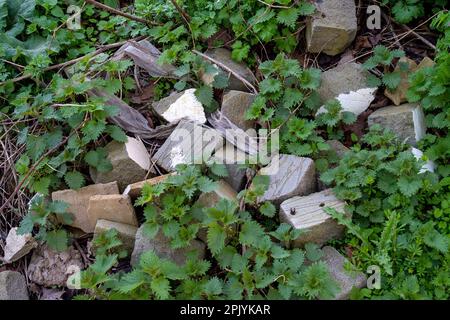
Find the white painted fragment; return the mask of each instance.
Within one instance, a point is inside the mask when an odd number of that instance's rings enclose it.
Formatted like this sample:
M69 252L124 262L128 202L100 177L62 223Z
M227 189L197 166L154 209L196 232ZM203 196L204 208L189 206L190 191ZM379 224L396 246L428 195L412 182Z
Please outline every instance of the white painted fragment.
M422 108L419 106L418 106L412 110L413 115L413 120L415 136L415 141L419 141L424 138L424 137L426 133L426 129L425 120Z
M342 112L346 111L354 113L357 116L363 112L369 107L371 103L375 98L374 94L377 88L364 88L356 91L352 91L345 93L339 94L336 98L340 103L342 107ZM317 112L316 116L322 113L327 113L325 106L321 106Z
M179 146L174 146L176 147L172 148L170 157L171 159L171 167L174 168L179 164L183 164L186 163L184 154L182 148Z
M203 107L201 103L195 95L195 89L189 89L184 92L182 96L180 97L172 104L169 107L162 115L168 122L175 122L181 120L182 118L186 118L190 120L195 121L202 124L206 122L206 118Z
M11 263L18 260L30 252L30 251L37 246L37 243L30 233L22 235L17 234L17 227L10 230L6 239L6 244L4 250L4 259L6 263Z
M422 166L422 167L420 171L419 170L419 174L426 172L434 172L436 167L435 163L433 161L429 160ZM416 148L412 147L411 150L414 156L417 160L421 160L423 156L424 155L422 151Z
M150 156L145 146L142 141L136 139L131 137L128 137L127 141L125 144L126 150L129 157L131 159L136 163L143 169L145 170L149 170L150 166Z

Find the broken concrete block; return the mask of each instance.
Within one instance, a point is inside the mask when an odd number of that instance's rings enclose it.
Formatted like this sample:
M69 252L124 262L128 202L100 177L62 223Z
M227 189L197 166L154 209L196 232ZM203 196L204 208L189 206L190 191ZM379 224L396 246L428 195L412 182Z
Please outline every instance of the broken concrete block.
M316 190L315 164L312 159L283 154L273 159L268 167L261 169L259 173L261 175L268 175L270 181L268 189L263 196L258 198L258 202L271 201L277 206L285 200L293 196L310 194Z
M307 51L314 53L324 52L325 54L333 56L343 52L352 42L355 38L357 30L356 6L354 0L333 0L321 1L317 0L316 5L318 12L307 20L306 33Z
M155 112L166 121L170 123L177 122L182 119L185 118L202 124L206 122L206 118L203 106L195 95L196 89L189 89L182 92L174 93L167 97L153 103L152 106Z
M367 77L368 73L364 70L360 64L354 63L345 63L322 73L321 78L321 85L318 91L321 99L322 103L326 103L330 99L337 99L340 103L342 107L342 111L352 112L357 116L366 110L374 99L377 88L367 88ZM324 106L323 106L317 111L316 115L327 112Z
M87 212L92 229L94 229L98 220L100 219L104 219L115 222L138 226L138 224L134 209L129 196L117 194L119 195L98 195L92 196L89 200L89 204Z
M121 223L116 222L103 219L97 220L94 233L94 238L100 234L109 230L114 229L118 232L118 237L122 242L121 249L125 249L130 256L134 247L135 239L138 227L132 225Z
M246 179L246 170L243 166L249 158L249 155L230 144L226 142L225 146L216 151L212 157L212 161L219 164L223 164L226 168L228 172L228 176L222 179L229 184L234 190L238 192L242 190L244 186Z
M229 50L222 48L219 48L206 51L204 54L228 67L231 71L232 70L250 83L254 85L256 83L256 79L251 71L245 64L234 61L231 56L231 52ZM249 91L245 84L231 74L229 80L229 84L228 89L230 90ZM212 82L211 79L204 79L207 81ZM222 70L226 73L228 71Z
M29 299L25 277L21 273L14 271L10 271L8 270L0 272L0 301L7 300L29 300Z
M71 246L64 252L58 252L51 249L46 245L44 245L35 250L32 256L28 269L28 276L31 281L46 287L52 287L54 286L65 287L69 276L83 269L84 266L79 251Z
M425 136L426 132L425 120L422 108L416 104L405 104L398 106L390 106L379 109L372 113L368 118L368 125L371 126L377 124L386 129L393 131L401 141L405 141L414 146Z
M138 198L141 194L142 189L145 184L154 185L161 183L166 180L169 176L173 174L173 173L169 174L159 176L149 179L138 182L128 185L125 189L123 193L123 195L128 195L132 200Z
M344 227L325 212L324 208L329 207L333 208L340 212L344 212L345 203L336 198L331 188L323 191L305 196L299 196L291 198L283 202L280 207L280 220L293 226L295 229L305 231L294 242L294 247L300 247L309 242L313 242L319 244L323 244L330 240L339 238L343 235Z
M223 95L221 110L222 114L238 127L245 131L254 127L254 121L250 120L245 120L245 115L250 106L254 102L255 95L246 92L231 90Z
M182 120L154 155L151 160L169 172L170 172L175 170L176 165L183 164L204 163L210 158L214 151L221 147L223 144L223 139L219 133L215 130L203 127L191 121L186 121Z
M4 249L4 259L6 263L10 263L18 260L27 254L33 249L37 246L37 243L30 233L22 235L17 234L17 227L10 230L6 239L6 245Z
M179 265L183 265L186 261L188 253L195 250L198 254L198 259L203 259L205 254L206 246L203 242L194 239L189 247L181 249L172 249L170 246L170 241L160 230L158 233L153 239L149 239L145 234L144 230L144 226L141 226L136 233L136 239L133 252L131 258L131 265L135 266L139 265L141 255L148 251L152 251L161 258L170 260Z
M115 141L108 143L105 147L108 153L107 159L111 162L113 169L107 172L99 172L91 167L90 170L91 178L97 183L105 183L115 181L117 181L120 189L124 188L128 185L141 180L145 179L150 169L150 156L145 146L141 141L131 137L128 137L127 143L122 143Z
M334 248L329 246L325 246L327 247L322 248L323 256L321 259L321 261L325 262L331 275L338 284L340 288L340 292L335 296L334 300L343 300L348 299L351 291L353 287L360 288L364 288L367 284L367 280L366 276L363 272L352 270L352 266L350 262Z
M104 195L119 194L119 189L116 181L104 184L97 184L91 185L75 190L70 189L57 191L52 193L52 201L65 201L69 206L67 211L73 215L73 221L71 226L78 228L88 233L93 231L94 226L90 223L87 212L90 197L96 195Z

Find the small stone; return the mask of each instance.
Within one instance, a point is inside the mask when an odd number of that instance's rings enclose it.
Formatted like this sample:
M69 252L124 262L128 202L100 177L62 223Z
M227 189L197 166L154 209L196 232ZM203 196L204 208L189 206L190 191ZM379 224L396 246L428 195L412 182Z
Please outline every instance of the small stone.
M80 229L88 233L93 231L93 227L89 220L87 212L90 197L96 195L119 194L119 189L116 181L104 184L97 184L91 185L75 190L70 189L57 191L52 193L52 201L65 201L69 206L67 211L73 215L73 222L69 225Z
M277 158L273 158L269 166L262 169L259 173L261 175L268 175L270 180L269 187L263 196L258 198L258 202L271 201L277 206L285 200L291 197L299 195L306 195L314 192L316 188L315 165L313 159L282 154Z
M238 192L242 190L244 186L246 179L246 174L247 168L242 167L249 159L249 155L230 144L226 142L226 145L215 152L213 156L212 161L219 164L223 164L226 168L228 172L228 176L222 179L229 184L234 190Z
M15 271L11 271L7 270L9 271L4 271L0 272L0 301L7 300L29 300L29 299L25 277L20 273Z
M374 99L377 88L367 88L367 77L368 73L364 70L360 64L354 63L352 62L343 64L322 73L321 78L321 85L318 91L321 99L322 103L326 103L329 99L337 99L340 103L342 107L342 111L352 112L357 116L366 110ZM323 106L317 111L316 115L327 112L324 106Z
M320 259L327 264L329 271L331 275L338 284L340 288L340 291L334 299L337 300L343 300L348 299L351 291L353 287L360 288L366 287L367 283L367 279L364 273L359 271L353 270L349 270L349 266L352 266L350 262L334 248L329 246L327 246L323 248L322 247L323 257Z
M89 220L93 229L94 229L98 220L103 219L109 220L115 222L138 226L138 224L134 209L129 196L128 195L117 195L99 195L93 196L89 199L88 214Z
M101 219L97 221L94 233L94 238L100 234L109 230L114 229L118 232L118 237L122 242L121 249L125 249L130 256L133 251L136 235L138 228L135 226L127 224Z
M417 69L417 64L412 60L406 57L401 57L394 71L401 73L401 79L400 83L396 89L392 91L387 88L385 89L384 94L387 97L397 106L407 101L406 95L409 88L409 83L408 78L410 73ZM400 63L404 63L408 65L408 71L403 72L400 67Z
M324 52L325 54L333 56L343 52L352 42L355 38L357 30L357 25L356 8L354 0L333 0L321 1L317 0L316 5L318 12L307 20L306 33L307 51L314 53Z
M425 57L424 57L417 67L416 71L417 70L419 70L423 68L433 67L435 64L435 62L427 56Z
M401 141L405 141L414 146L426 135L426 129L424 115L421 107L416 104L404 104L399 106L390 106L379 109L372 113L368 118L368 125L371 126L377 124L386 129L393 131Z
M247 111L253 102L256 95L245 92L232 90L223 95L221 110L222 114L238 127L245 131L254 127L254 121L250 120L245 120L245 115Z
M138 182L128 185L125 189L123 193L123 195L128 195L131 199L135 199L139 197L141 194L142 189L145 184L154 185L161 183L167 179L171 174L166 174L149 179Z
M234 61L231 56L231 52L229 50L222 48L219 48L206 51L204 54L228 67L230 69L253 85L256 83L256 79L251 71L245 64ZM228 89L231 90L245 91L249 91L249 88L241 81L235 77L231 73L229 80L229 84ZM207 84L210 84L212 81L211 77L207 77L210 79L205 79ZM225 69L224 72L228 72Z
M121 190L129 184L145 179L150 169L150 156L145 146L141 141L131 137L128 137L127 143L122 143L115 141L108 143L105 147L108 153L107 159L112 163L113 170L106 172L99 172L91 167L90 170L91 178L97 183L105 183L115 181L117 182Z
M46 245L44 245L35 250L32 256L28 269L28 275L30 280L35 283L47 287L51 287L55 286L62 287L66 287L69 276L81 270L84 266L79 251L71 246L64 252L58 252L51 249Z
M167 259L172 261L179 265L183 265L186 261L188 253L195 250L197 251L199 259L204 259L206 247L203 242L196 240L192 240L190 247L179 249L172 249L170 246L170 241L160 230L158 233L152 240L148 238L144 231L144 226L142 226L137 230L136 239L133 252L131 258L131 265L135 266L139 265L141 255L148 251L152 251L159 257L163 259Z
M206 118L203 106L195 95L196 89L189 89L182 92L175 93L152 104L154 111L165 120L170 123L176 122L184 118L194 121L202 124L206 122Z
M175 170L176 165L181 164L205 163L210 158L214 151L221 147L223 144L223 137L215 130L203 127L191 121L182 120L154 155L151 160L170 173Z
M6 239L6 245L4 249L4 259L6 263L11 263L18 260L30 252L34 248L37 246L37 243L32 236L31 233L29 233L22 235L17 234L17 227L10 230Z
M307 196L290 198L282 203L280 207L280 220L293 226L295 229L305 231L294 242L294 247L300 247L309 242L313 242L319 244L323 244L330 240L339 238L343 235L344 227L338 224L330 215L325 212L324 208L329 207L333 208L340 212L344 212L345 203L336 198L331 189L328 189L321 192L315 193Z

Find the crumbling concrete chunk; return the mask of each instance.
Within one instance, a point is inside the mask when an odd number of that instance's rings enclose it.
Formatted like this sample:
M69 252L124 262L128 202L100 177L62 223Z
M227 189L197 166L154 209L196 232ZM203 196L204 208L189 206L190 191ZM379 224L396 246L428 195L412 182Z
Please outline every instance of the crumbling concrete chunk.
M4 258L5 262L10 263L18 260L27 254L33 249L37 246L37 243L30 233L22 235L17 234L17 227L10 230L6 239L6 245L4 251Z
M65 287L69 276L83 269L84 266L79 251L71 246L65 251L59 252L50 249L47 245L43 245L34 251L28 269L28 273L29 279L37 284L47 287L51 287L55 286L60 287Z
M222 114L238 127L245 131L254 127L254 121L245 119L246 112L254 101L255 95L246 92L231 90L223 95L221 110Z

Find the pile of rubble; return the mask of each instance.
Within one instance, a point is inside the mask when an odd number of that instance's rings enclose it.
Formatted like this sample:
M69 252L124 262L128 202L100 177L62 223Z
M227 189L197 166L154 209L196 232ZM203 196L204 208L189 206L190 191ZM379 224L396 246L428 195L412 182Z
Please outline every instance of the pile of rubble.
M105 172L90 171L91 180L96 183L76 190L61 190L52 193L51 199L66 202L74 218L69 227L78 229L79 234L98 234L111 229L116 229L131 260L131 265L135 265L143 252L150 250L179 264L185 263L187 251L196 249L203 258L206 253L205 234L201 232L190 248L174 250L161 232L152 240L145 236L133 204L145 184L156 184L165 180L175 169L177 164L209 160L224 161L230 153L236 161L225 163L230 175L220 182L217 190L200 196L197 203L202 206L213 206L222 199L234 200L247 183L247 172L238 163L247 158L246 148L234 144L216 127L204 125L211 120L195 95L195 89L187 89L152 103L152 113L168 125L161 130L151 129L141 114L116 97L108 96L109 102L119 107L121 113L110 120L140 138L128 137L127 143L111 142L105 146L113 170ZM303 232L293 245L301 247L310 242L321 245L343 236L344 228L325 212L323 208L330 207L341 212L345 211L345 204L334 196L333 192L321 183L313 159L284 154L276 156L256 174L269 176L270 185L258 202L270 201L277 207L280 220ZM31 235L17 235L17 228L12 228L6 240L3 261L7 264L15 262L34 250L28 268L27 276L31 282L47 287L65 287L70 274L87 266L78 249L72 246L65 252L56 252L45 246L39 246ZM335 55L344 51L355 38L357 26L354 0L317 2L322 13L308 20L306 35L308 51ZM319 94L323 103L332 98L339 99L344 110L359 116L367 110L375 98L376 88L366 87L367 74L359 64L351 62L340 65L323 73ZM239 78L245 79L247 83L255 84L256 78L245 65L232 61L230 52L224 49L214 49L204 54L226 66L230 81L229 90L223 93L219 115L241 133L254 127L255 123L245 119L245 114L256 96ZM424 115L419 105L403 104L404 96L390 96L396 105L379 109L368 116L368 126L378 124L393 131L414 146L425 134ZM159 51L145 40L138 43L129 42L115 54L114 59L129 57L152 76L169 76L174 68L155 64ZM343 266L349 262L332 247L325 246L323 259L328 265L332 275L341 285L340 299L347 298L352 287L365 287L366 276L360 272L349 273ZM0 299L28 299L25 277L16 271L1 271L0 276ZM167 139L151 156L142 140L155 137L159 133ZM338 141L327 141L338 156L342 157L348 149ZM213 80L206 75L201 79L208 84ZM157 175L159 168L168 173ZM419 158L420 150L412 149ZM92 95L103 95L93 90ZM322 107L317 113L327 112Z

